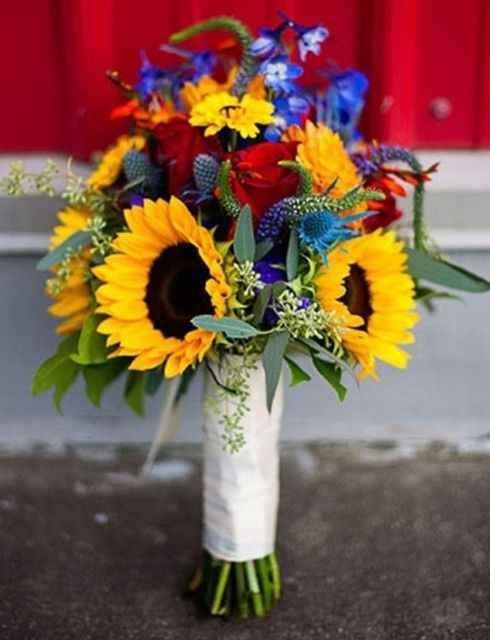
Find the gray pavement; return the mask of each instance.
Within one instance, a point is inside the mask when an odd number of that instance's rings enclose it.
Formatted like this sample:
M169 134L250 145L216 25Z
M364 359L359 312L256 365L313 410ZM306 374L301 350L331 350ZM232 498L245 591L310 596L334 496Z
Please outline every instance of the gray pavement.
M142 459L139 451L112 456L109 450L98 452L98 462L83 449L64 457L30 456L0 460L0 637L4 640L209 640L327 640L487 640L490 636L490 575L488 565L490 465L486 457L458 457L443 449L431 449L411 460L398 460L391 450L315 446L300 446L283 451L278 550L283 572L284 594L269 619L240 622L203 618L182 591L198 557L201 501L200 463L195 450L173 451L158 468L161 480L138 480L135 475Z

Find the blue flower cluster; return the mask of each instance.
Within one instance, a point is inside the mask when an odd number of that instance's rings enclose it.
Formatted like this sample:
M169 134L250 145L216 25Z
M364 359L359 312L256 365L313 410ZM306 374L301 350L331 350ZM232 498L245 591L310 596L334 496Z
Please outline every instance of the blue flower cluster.
M369 86L369 82L366 76L358 70L350 69L344 71L329 72L330 85L327 90L316 95L316 110L317 122L322 122L338 133L348 147L354 142L358 141L361 137L357 127L365 102L365 95Z
M290 28L295 34L298 52L301 61L305 61L309 52L319 56L321 45L327 38L329 34L327 29L321 25L310 27L302 26L281 13L284 19L275 29L261 28L259 36L251 46L251 53L260 61L259 72L264 78L265 85L271 92L275 118L274 123L268 126L264 134L266 139L273 142L279 140L286 129L293 124L300 124L302 115L306 114L310 110L311 104L308 94L294 82L304 73L301 65L291 62L290 58L282 39L283 33Z

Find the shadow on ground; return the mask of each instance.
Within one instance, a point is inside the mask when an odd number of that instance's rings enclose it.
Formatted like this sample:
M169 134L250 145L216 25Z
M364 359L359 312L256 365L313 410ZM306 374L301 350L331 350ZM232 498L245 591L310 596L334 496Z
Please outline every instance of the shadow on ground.
M183 586L192 572L199 553L200 499L200 464L193 454L174 457L161 470L160 480L138 480L135 475L140 459L136 454L126 454L97 461L72 454L56 458L38 456L3 458L0 465L0 637L4 640L159 640L189 638L201 640L325 639L354 640L487 640L490 636L490 575L488 562L490 466L487 458L473 459L428 455L409 460L367 459L332 447L318 447L286 449L282 466L282 498L279 522L279 554L283 568L284 596L268 620L238 622L199 618L192 601L182 596Z

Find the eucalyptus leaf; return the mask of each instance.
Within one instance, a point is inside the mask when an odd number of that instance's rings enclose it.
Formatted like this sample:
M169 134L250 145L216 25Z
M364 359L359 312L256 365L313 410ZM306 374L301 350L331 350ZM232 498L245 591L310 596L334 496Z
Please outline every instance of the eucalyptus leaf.
M271 334L268 339L262 356L262 360L265 372L266 384L267 407L270 413L280 377L283 359L289 342L289 335L287 331L282 331Z
M262 321L264 317L265 312L270 301L272 294L272 285L266 285L259 293L254 303L253 310L253 320L255 324L259 325Z
M234 253L237 260L241 263L254 260L256 247L254 234L252 214L249 206L247 205L242 210L239 216L236 228L234 240Z
M334 363L344 371L348 373L359 387L359 382L353 369L339 357L333 354L325 347L310 339L303 338L298 341L305 345L308 349L312 358L318 353L320 353L330 361Z
M415 297L418 302L428 302L432 301L436 299L449 299L458 301L462 302L462 300L459 296L443 291L437 291L427 287L416 287L416 295Z
M145 376L145 372L141 371L128 371L128 376L124 392L124 397L128 406L132 409L134 413L141 417L144 417L144 396Z
M327 362L319 358L313 356L312 360L315 367L320 374L331 386L337 395L338 399L342 402L345 398L347 393L347 389L341 382L342 371L335 363Z
M311 380L311 376L305 371L295 362L289 357L285 355L285 359L288 365L291 374L290 387L296 386L304 382L307 382Z
M255 261L259 261L269 253L274 246L274 243L270 240L264 240L256 244L255 255Z
M441 259L435 258L424 252L413 249L407 249L408 257L408 269L412 277L429 281L440 285L459 290L476 293L482 293L490 290L490 282L479 276L458 266Z
M248 323L238 319L225 317L226 318L217 319L210 315L200 315L193 318L191 322L195 326L202 329L215 332L221 332L231 338L246 338L253 337L259 334L260 332Z
M91 238L90 232L86 231L78 231L71 235L60 245L52 251L45 255L36 265L36 269L42 271L47 270L63 261L65 253L69 250L76 250L82 247L90 244Z
M292 228L290 232L286 261L287 275L288 281L292 281L296 276L298 271L299 257L298 235L296 229Z

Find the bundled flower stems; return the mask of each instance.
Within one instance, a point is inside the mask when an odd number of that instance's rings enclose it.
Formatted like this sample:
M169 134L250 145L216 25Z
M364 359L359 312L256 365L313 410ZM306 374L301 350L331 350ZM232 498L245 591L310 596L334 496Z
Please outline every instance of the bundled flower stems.
M414 343L413 329L418 321L417 302L430 308L438 297L450 295L441 286L473 292L488 291L489 282L445 260L430 239L423 216L423 191L436 167L424 169L410 150L365 140L357 127L369 84L361 71L328 67L318 75L315 87L302 81L311 57L328 57L328 30L322 25L305 26L281 14L279 24L253 35L245 25L230 17L211 18L173 35L163 49L174 58L171 68L162 68L143 55L138 82L132 87L114 71L108 74L122 98L110 117L125 120L128 133L115 140L86 182L66 171L65 206L54 229L49 251L37 267L48 272L46 292L52 301L47 311L58 319L59 347L34 375L33 394L52 390L56 406L79 376L83 377L87 398L98 407L109 384L124 375L124 399L136 413L143 414L145 396L165 390L168 416L175 413L198 369L204 371L204 511L202 564L190 585L212 615L265 616L281 595L281 582L275 542L278 495L278 443L282 406L282 371L286 369L292 387L309 382L314 371L327 383L325 403L346 398L345 376L378 379L377 362L404 369L410 358L405 346ZM55 166L50 162L40 175L30 175L17 162L1 187L14 196L31 182L43 193L54 194ZM181 47L195 36L208 31L226 32L214 49L199 51ZM403 217L397 201L414 188L413 216Z

